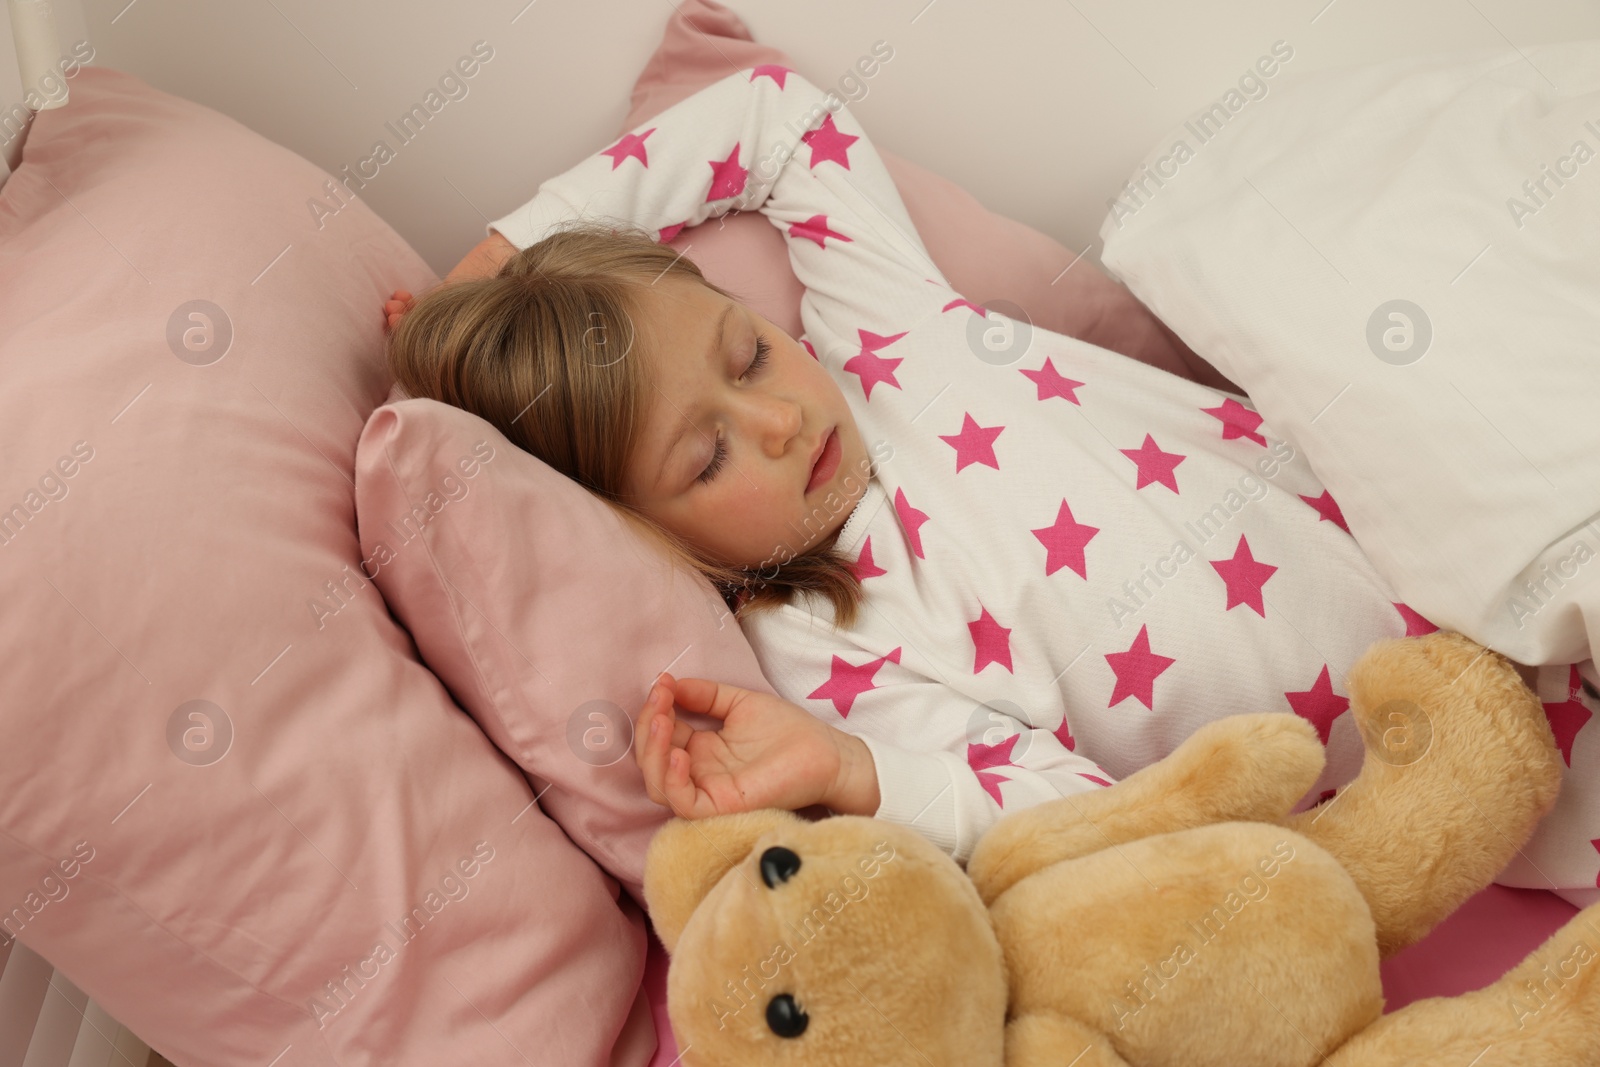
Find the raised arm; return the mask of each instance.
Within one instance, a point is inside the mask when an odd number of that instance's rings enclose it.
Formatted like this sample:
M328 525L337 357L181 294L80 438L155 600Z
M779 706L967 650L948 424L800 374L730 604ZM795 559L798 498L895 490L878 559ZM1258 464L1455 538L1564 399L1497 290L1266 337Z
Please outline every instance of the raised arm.
M790 69L769 65L741 70L700 90L566 171L544 182L532 200L488 225L518 249L532 245L573 218L602 218L645 228L668 241L682 229L732 211L760 210L785 236L796 275L807 290L811 311L837 317L837 332L854 338L856 329L904 319L904 306L926 310L928 283L944 286L945 280L928 255L877 152L836 94L823 92Z

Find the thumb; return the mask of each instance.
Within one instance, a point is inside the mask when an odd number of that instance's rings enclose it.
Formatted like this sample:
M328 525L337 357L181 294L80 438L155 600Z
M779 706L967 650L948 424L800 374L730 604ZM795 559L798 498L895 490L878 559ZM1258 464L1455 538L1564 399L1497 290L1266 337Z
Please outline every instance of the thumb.
M748 692L738 687L703 678L680 678L673 683L676 704L685 711L705 714L724 721L732 708Z

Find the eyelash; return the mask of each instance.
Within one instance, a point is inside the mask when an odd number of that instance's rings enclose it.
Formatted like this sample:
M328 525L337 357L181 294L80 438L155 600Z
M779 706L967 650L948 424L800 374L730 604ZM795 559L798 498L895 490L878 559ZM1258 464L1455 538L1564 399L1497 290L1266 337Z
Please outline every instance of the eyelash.
M726 449L719 434L715 443L713 458L696 480L701 484L707 484L715 478L722 468L726 460ZM769 342L763 337L757 336L755 356L741 378L748 378L760 372L766 365L771 349Z

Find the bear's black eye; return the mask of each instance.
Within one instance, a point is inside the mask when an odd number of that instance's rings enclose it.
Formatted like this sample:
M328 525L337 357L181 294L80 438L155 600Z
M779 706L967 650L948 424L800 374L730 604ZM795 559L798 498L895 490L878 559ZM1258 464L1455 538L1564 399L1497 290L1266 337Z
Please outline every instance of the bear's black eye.
M807 1029L809 1016L799 1007L791 994L784 993L776 996L768 1003L766 1010L767 1023L772 1032L781 1038L797 1038Z
M782 846L773 846L764 851L761 857L760 866L763 881L768 888L775 888L777 884L786 882L797 872L801 864L800 859L796 853Z

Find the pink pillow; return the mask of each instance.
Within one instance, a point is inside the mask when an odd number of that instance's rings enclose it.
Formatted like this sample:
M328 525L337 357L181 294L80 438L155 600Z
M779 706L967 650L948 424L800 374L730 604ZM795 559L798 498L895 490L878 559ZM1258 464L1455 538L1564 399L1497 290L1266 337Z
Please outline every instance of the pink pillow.
M348 200L318 229L306 201L327 199L325 172L226 117L107 68L83 68L65 108L39 112L20 166L0 191L0 448L8 475L0 491L5 696L0 705L0 938L19 937L163 1055L181 1065L519 1062L644 1064L655 1047L647 1003L639 997L646 929L634 903L534 805L528 782L451 701L361 573L352 481L361 426L389 389L379 306L394 287L425 288L437 279L412 249L360 200Z
M412 634L423 659L494 742L529 774L543 810L642 904L643 863L649 839L671 813L647 797L632 752L632 721L657 673L710 677L755 690L772 693L742 632L709 582L678 569L596 497L512 443L477 415L430 399L409 399L377 409L361 435L356 460L356 501L363 556L381 564L374 579L391 609ZM685 720L714 727L704 716L685 714Z

